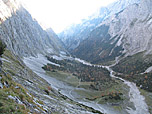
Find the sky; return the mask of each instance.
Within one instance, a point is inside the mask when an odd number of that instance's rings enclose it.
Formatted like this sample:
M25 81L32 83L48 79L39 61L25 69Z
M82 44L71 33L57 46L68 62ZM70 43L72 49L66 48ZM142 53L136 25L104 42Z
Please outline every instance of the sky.
M57 33L61 32L62 31L68 26L73 23L79 23L81 19L82 19L86 18L92 14L98 9L102 6L105 6L117 0L20 0L23 1L24 5L28 11L29 11L33 18L34 18L41 24L44 29L46 28L50 28L50 27Z

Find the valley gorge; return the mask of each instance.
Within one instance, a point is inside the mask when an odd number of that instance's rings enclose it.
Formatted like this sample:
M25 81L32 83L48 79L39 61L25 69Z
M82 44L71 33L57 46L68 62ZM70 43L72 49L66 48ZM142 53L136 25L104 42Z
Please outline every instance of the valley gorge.
M45 30L39 24L22 5L19 0L0 0L0 81L0 113L5 114L86 114L152 114L152 46L151 48L152 40L152 0L119 0L105 7L100 8L95 14L91 15L88 19L84 19L81 23L72 25L57 35L52 28Z

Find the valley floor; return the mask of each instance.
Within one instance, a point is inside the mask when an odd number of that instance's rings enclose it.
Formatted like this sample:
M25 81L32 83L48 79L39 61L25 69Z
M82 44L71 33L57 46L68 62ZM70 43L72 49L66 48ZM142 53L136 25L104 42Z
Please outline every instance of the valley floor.
M60 93L77 102L86 106L88 106L100 111L101 112L109 114L123 114L128 113L133 114L131 113L141 114L145 113L148 114L148 108L146 104L145 103L144 98L140 93L138 89L134 84L132 87L132 83L128 82L125 82L122 78L122 80L115 78L113 78L116 84L115 84L110 88L106 88L108 89L98 91L96 90L90 89L90 85L94 83L86 81L88 82L83 81L71 73L55 69L55 71L46 71L41 68L45 66L45 65L50 64L56 65L58 64L48 61L46 57L39 55L38 58L31 57L29 58L24 58L24 61L26 65L30 68L37 74L51 84L51 87L55 89ZM108 99L111 95L113 99L113 96L118 95L114 92L118 91L123 94L122 99L124 100L118 100ZM90 64L78 59L75 59L84 64L90 65ZM135 99L136 95L138 95L137 99ZM142 108L140 110L140 107L144 107ZM110 71L111 73L114 71Z

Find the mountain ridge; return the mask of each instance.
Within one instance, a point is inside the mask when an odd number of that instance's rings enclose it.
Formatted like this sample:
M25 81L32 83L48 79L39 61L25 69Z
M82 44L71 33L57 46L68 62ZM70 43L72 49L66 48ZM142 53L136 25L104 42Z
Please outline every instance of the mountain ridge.
M80 42L86 39L88 36L96 27L97 26L103 21L107 18L115 14L116 13L118 13L125 9L126 7L130 5L135 3L139 3L141 1L139 0L119 0L111 4L106 7L103 7L98 10L97 13L94 14L87 19L86 20L84 19L80 24L76 24L72 25L66 29L62 32L58 34L59 38L63 41L68 50L71 51L75 49L75 48L79 46Z
M151 41L151 20L151 14L152 12L150 6L152 3L151 1L147 1L143 0L139 3L133 4L127 7L123 10L111 16L104 20L98 25L90 32L86 32L87 36L84 40L80 41L79 42L79 46L72 50L71 51L72 54L77 56L88 61L97 63L99 62L110 61L115 60L116 57L121 56L123 57L130 56L143 51L146 51L145 55L146 54L151 54L151 45L150 47ZM108 29L106 33L104 33L105 30L107 25Z
M49 53L57 53L61 52L59 51L65 48L60 48L55 44L53 40L55 40L54 36L49 36L46 31L45 32L35 19L33 19L31 15L28 12L20 3L15 3L18 1L7 1L3 0L0 7L1 10L5 10L2 12L1 11L1 16L0 35L2 40L6 43L8 48L16 54L20 56L36 56L37 53L44 53L42 54L48 53L47 51L48 49L52 49ZM52 30L52 34L54 34L53 32Z
M15 0L2 0L0 3L0 23L0 41L2 40L8 46L5 50L2 42L1 41L2 53L3 54L0 58L0 95L4 97L0 97L0 113L16 113L16 111L23 113L59 113L68 114L66 113L75 114L110 113L114 114L143 113L149 114L150 110L152 113L151 94L151 84L152 86L150 67L152 64L152 56L150 55L151 49L151 22L152 16L150 13L152 4L151 0L143 1L143 4L134 4L111 16L107 17L105 16L101 19L100 17L94 18L90 21L85 20L82 25L75 25L78 31L74 32L75 28L71 30L75 34L81 32L73 43L69 39L67 43L72 43L73 45L71 50L72 54L84 59L74 58L70 56L64 47L65 46L51 28L45 31L41 27L36 20L34 20L28 12ZM126 3L125 7L129 4L121 0L120 3ZM138 0L130 1L132 0L127 0L125 1L137 2ZM103 13L107 11L107 9L103 9ZM78 38L83 37L81 42ZM132 41L134 38L138 43ZM90 61L91 63L84 61L86 60ZM146 48L142 48L144 44ZM66 33L72 38L70 34ZM147 52L147 56L146 54L143 50ZM101 63L105 65L98 65Z

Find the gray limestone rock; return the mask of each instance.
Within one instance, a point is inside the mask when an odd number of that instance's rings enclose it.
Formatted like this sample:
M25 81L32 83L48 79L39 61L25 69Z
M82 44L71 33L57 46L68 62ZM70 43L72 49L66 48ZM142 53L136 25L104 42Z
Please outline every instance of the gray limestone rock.
M48 53L59 53L60 49L57 45L53 43L55 39L53 36L49 36L46 31L44 31L35 19L33 19L26 9L23 8L18 1L14 0L8 1L10 0L1 0L0 3L0 39L2 39L6 44L9 49L14 53L20 56L32 56L30 55L36 56L37 53L41 53L44 54L48 52L46 51L52 49L52 51Z

